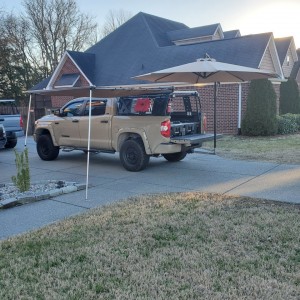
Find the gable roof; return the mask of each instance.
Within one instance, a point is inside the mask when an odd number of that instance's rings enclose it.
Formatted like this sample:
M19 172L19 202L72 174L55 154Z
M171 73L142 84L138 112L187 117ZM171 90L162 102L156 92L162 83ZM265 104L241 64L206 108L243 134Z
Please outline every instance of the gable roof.
M83 73L85 74L88 79L92 82L94 81L95 63L95 54L91 53L82 52L72 51L67 51L70 56Z
M279 58L281 65L282 65L285 59L289 48L292 42L293 37L285 37L283 38L276 38L275 41L276 46Z
M258 68L271 39L273 40L273 33L267 33L238 37L231 39L222 39L179 46L174 45L171 41L169 33L178 31L187 33L191 30L184 24L143 13L139 13L96 44L83 53L80 52L68 51L66 55L68 55L88 78L93 86L108 86L121 85L140 84L143 82L132 79L132 77L142 74L186 63L192 62L199 58L204 57L206 53L218 61L251 67ZM195 30L198 34L197 30L201 27L197 27Z

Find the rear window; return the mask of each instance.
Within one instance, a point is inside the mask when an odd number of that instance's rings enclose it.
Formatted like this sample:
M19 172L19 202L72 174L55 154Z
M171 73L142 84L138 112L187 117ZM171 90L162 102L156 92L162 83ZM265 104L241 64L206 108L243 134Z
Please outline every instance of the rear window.
M159 116L163 116L171 114L168 109L168 105L170 100L169 98L169 94L165 94L163 95L146 95L135 97L121 97L118 101L118 115L128 115Z
M9 101L3 100L1 101L0 99L0 115L12 115L19 114L18 110L14 101Z

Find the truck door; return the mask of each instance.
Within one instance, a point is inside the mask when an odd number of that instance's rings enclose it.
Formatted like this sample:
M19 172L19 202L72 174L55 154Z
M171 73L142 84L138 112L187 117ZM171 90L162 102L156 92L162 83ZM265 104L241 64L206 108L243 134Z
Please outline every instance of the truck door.
M92 100L91 113L91 134L90 149L110 149L111 147L110 137L111 119L112 116L108 114L106 115L105 113L107 101L106 99L99 99L95 100ZM85 107L83 115L80 119L79 125L79 129L81 138L81 147L88 148L88 137L89 115L89 101L87 101Z
M54 122L56 138L58 141L59 145L64 146L80 147L81 143L81 140L79 132L79 125L81 117L82 107L83 109L84 100L82 99L71 103L64 108L62 112L62 116Z

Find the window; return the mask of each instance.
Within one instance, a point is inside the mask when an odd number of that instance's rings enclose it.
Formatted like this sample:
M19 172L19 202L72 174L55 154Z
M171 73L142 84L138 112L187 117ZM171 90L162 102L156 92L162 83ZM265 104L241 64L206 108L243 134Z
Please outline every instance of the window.
M164 94L162 95L146 95L138 97L121 97L118 102L118 115L129 115L164 116L169 114L168 108L169 100L169 94Z
M69 117L75 116L79 116L81 114L83 103L83 99L82 101L74 102L69 105L63 109L64 116L65 115Z
M91 115L94 116L104 115L105 113L106 108L106 104L107 100L102 100L103 99L99 100L94 100L92 101L91 110ZM89 114L89 101L87 101L84 113L85 116L88 116Z
M63 74L60 78L55 84L55 86L56 88L61 87L71 87L75 86L75 85L79 79L80 78L80 74Z

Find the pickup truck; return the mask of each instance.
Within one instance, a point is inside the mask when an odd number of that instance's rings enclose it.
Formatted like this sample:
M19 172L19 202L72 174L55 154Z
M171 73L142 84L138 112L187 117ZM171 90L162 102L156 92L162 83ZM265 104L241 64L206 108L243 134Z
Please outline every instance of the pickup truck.
M76 150L88 151L88 140L89 112L91 115L90 152L96 152L113 153L118 152L123 167L129 171L141 171L147 166L150 156L155 157L162 156L171 163L184 159L187 153L192 153L194 149L202 146L202 142L213 139L213 134L205 134L204 129L205 119L201 112L201 105L199 96L197 92L183 91L179 92L165 91L163 92L143 95L114 98L93 98L90 103L90 98L79 98L72 100L52 115L45 116L35 122L34 139L36 143L37 153L42 160L53 160L58 157L60 149L67 151Z
M6 140L5 148L13 148L16 146L17 142L17 138L24 135L23 128L23 121L21 116L18 110L14 99L0 99L0 124L2 124L5 128L7 142Z

